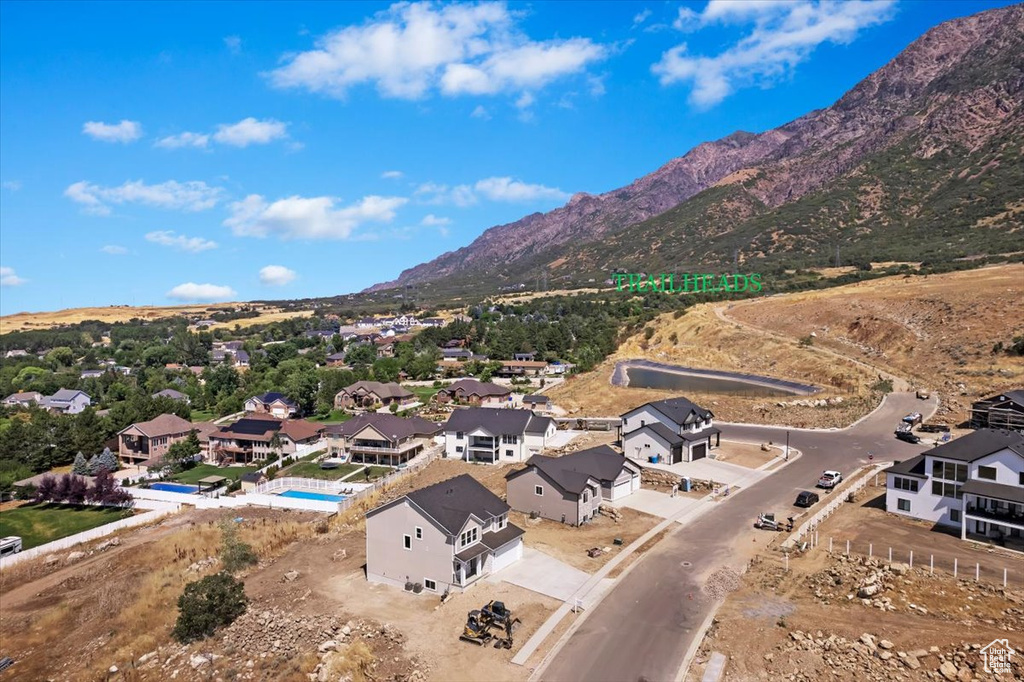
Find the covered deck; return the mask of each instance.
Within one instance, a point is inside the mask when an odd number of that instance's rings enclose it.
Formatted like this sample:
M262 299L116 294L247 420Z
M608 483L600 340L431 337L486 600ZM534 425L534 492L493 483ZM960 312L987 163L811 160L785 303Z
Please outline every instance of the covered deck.
M960 488L963 494L963 521L961 529L961 538L979 537L994 541L1005 546L1011 544L1024 549L1024 488L974 479L967 482Z

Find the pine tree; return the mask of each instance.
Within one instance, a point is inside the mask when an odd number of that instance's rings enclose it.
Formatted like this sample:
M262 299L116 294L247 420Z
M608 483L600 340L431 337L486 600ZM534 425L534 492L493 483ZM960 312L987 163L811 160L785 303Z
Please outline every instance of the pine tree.
M86 459L83 453L80 450L76 455L72 467L72 473L80 476L89 474L89 467Z
M87 470L86 474L91 476L96 474L99 466L99 456L94 454L93 456L89 458L87 465Z
M110 473L113 473L119 469L119 464L117 456L113 454L109 447L103 449L103 452L98 456L97 473L100 468L105 469Z

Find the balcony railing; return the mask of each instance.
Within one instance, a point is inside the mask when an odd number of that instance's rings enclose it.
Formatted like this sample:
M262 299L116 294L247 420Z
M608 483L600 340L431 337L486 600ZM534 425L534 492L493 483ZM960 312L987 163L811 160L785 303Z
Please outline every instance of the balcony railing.
M981 507L976 505L967 505L965 508L965 513L972 516L1009 523L1015 525L1024 526L1024 510L1013 511L1000 509L997 510L985 507Z
M383 447L362 445L355 443L348 446L349 451L353 452L366 453L395 454L401 454L416 448L421 443L413 442L401 444L399 447Z

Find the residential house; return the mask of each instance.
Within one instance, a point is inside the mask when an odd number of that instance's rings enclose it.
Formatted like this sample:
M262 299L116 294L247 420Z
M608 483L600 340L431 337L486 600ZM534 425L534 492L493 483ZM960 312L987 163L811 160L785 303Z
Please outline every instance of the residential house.
M545 395L537 394L523 396L522 400L524 408L532 410L535 412L546 413L550 411L551 405L549 397Z
M309 339L322 339L329 340L336 334L336 330L332 329L324 329L320 330L309 330L304 332L304 336Z
M385 383L373 381L359 381L338 392L334 399L334 406L339 409L346 409L356 407L368 408L378 404L387 406L395 402L400 406L415 402L415 394L409 390L394 382Z
M445 326L445 322L443 318L435 317L428 318L424 318L419 321L419 326L434 327L441 327Z
M987 428L1010 429L1024 432L1024 389L1013 390L973 403L970 410L969 426L974 429Z
M190 397L183 393L173 389L167 388L152 394L151 397L155 399L160 397L169 398L173 400L180 401L187 403L190 403Z
M886 470L886 510L892 512L958 529L962 538L994 539L1024 546L1024 434L1012 430L983 428L925 451L915 457L898 463Z
M490 463L511 463L524 462L532 456L541 453L555 433L556 429L553 419L536 415L529 410L484 408L455 409L444 426L445 442L445 457Z
M5 354L4 357L8 359L14 358L27 357L30 355L26 350L20 349L16 349L12 350L8 350Z
M247 413L267 414L279 419L285 419L299 415L300 407L292 400L280 392L269 392L262 395L249 398L244 402L244 408Z
M468 345L466 339L451 339L443 344L443 348L461 348Z
M536 352L526 352L522 353L513 353L513 360L518 361L534 361L536 356Z
M347 456L350 462L392 466L397 466L407 462L431 443L433 438L441 432L441 427L434 423L418 417L404 418L384 413L363 413L346 422L329 426L325 430L330 456Z
M576 364L558 361L554 361L548 365L547 373L553 375L559 375L570 374L575 367Z
M89 395L82 391L71 389L60 389L52 395L44 398L40 401L40 406L53 412L59 412L65 414L76 414L81 412L87 407L91 405L91 399Z
M250 367L250 357L247 351L243 350L237 350L232 353L232 366L238 369L244 369Z
M373 328L379 325L374 318L362 318L356 322L355 327L362 329Z
M327 356L326 359L326 365L329 367L346 367L345 359L346 357L346 352L338 352Z
M656 456L664 463L670 464L693 461L708 456L709 451L720 444L720 430L713 426L713 413L681 397L651 402L636 408L622 415L621 432L622 447L625 454L631 458L647 461Z
M548 363L541 361L519 360L513 360L511 361L500 361L501 367L494 373L498 376L505 377L538 377L547 373Z
M366 513L366 571L368 581L402 587L418 585L432 593L462 591L480 579L510 565L522 557L524 530L508 522L509 506L467 473L415 491Z
M233 352L243 349L244 342L240 340L234 340L230 341L214 341L212 344L212 349L217 350L224 350Z
M576 526L591 520L597 513L601 502L622 499L640 488L641 467L607 445L603 445L560 457L536 455L528 459L526 468L507 474L507 500L512 509Z
M209 456L211 460L219 462L225 461L244 464L266 460L272 454L290 455L296 452L298 446L315 443L321 439L325 426L299 419L291 420L281 420L265 414L256 414L244 417L229 425L223 426L209 434Z
M475 379L461 379L439 390L435 399L440 403L454 402L484 407L496 407L513 404L513 397L510 389L491 383L479 381Z
M382 338L375 341L376 347L377 345L376 352L378 358L389 358L394 357L394 341Z
M12 394L3 399L2 404L9 407L21 407L26 408L41 404L43 397L41 393L33 391L34 392L21 392Z
M80 379L96 379L100 378L104 375L105 371L96 369L90 369L88 370L83 370L80 375Z
M442 351L442 359L449 360L467 361L472 358L474 354L469 349L461 348L444 348Z
M139 465L154 468L174 443L184 440L195 428L191 422L172 414L163 414L151 420L135 423L118 432L118 452L121 463L126 466Z

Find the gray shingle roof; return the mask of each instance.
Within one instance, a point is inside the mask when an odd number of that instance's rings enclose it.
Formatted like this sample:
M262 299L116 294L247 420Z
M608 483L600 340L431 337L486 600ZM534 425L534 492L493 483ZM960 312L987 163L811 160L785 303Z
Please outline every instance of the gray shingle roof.
M927 479L925 471L925 457L921 454L910 459L902 461L886 469L886 473L892 473L916 478Z
M1016 503L1017 504L1024 504L1024 487L1010 485L972 479L963 484L961 488L962 492Z
M967 462L971 462L998 451L1007 448L1024 457L1024 434L1003 429L986 429L977 430L944 444L923 452L922 454L942 458Z
M544 433L551 422L550 418L537 416L531 410L488 408L456 409L451 415L445 425L445 431L467 432L478 428L482 428L494 435L531 433L536 434Z
M672 430L660 422L656 422L651 424L648 424L628 433L635 433L647 429L655 433L668 442L670 446L679 445L685 440Z
M689 423L687 421L693 421L695 417L702 419L713 417L713 414L708 410L697 405L691 401L685 398L679 397L646 403L679 424Z
M468 396L473 395L482 397L497 396L506 396L511 394L510 389L488 382L482 382L475 379L461 379L440 390L453 395L457 390Z
M343 391L350 394L360 390L374 394L381 398L404 398L413 397L413 393L399 384L394 382L386 383L374 381L359 381L344 388Z
M296 403L282 393L278 392L269 392L259 396L255 396L255 399L265 404L270 404L277 400L281 400L286 405L290 407L297 407Z
M49 397L51 401L71 401L79 394L81 394L88 398L90 397L82 391L71 389L60 389Z
M387 437L395 437L399 439L415 436L431 436L440 432L440 427L432 422L419 417L402 418L392 414L370 413L363 413L344 423L326 427L326 433L332 435L351 436L357 433L367 426L371 426Z
M567 492L579 494L585 489L587 480L593 478L602 483L611 483L620 475L627 461L625 456L615 451L606 444L560 457L534 455L527 462L527 469L509 474L506 478L511 478L534 466Z
M471 514L486 522L493 517L507 513L511 509L508 505L468 474L463 474L453 478L409 493L405 496L441 525L451 536L460 532Z
M482 543L492 550L496 550L524 535L525 531L514 524L508 523L505 528L498 531L492 531L483 534L481 538Z

